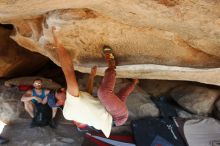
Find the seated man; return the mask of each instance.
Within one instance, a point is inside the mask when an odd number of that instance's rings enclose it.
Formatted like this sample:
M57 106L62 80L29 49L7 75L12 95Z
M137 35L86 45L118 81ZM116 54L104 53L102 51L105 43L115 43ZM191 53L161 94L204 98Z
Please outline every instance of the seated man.
M47 97L49 93L49 90L43 88L43 84L41 79L35 79L33 83L33 87L35 87L31 90L29 90L22 96L21 101L24 102L25 109L29 114L32 117L30 118L34 119L34 106L39 106L41 104L47 104ZM30 126L31 128L35 125L33 125L33 119L32 121Z
M99 130L102 130L106 137L109 137L111 130L112 124L112 120L114 120L116 125L117 126L121 125L125 123L128 117L128 110L125 103L127 97L133 90L138 81L136 78L133 82L124 88L116 95L114 93L114 88L116 79L115 64L114 58L110 48L104 48L104 52L106 60L108 64L108 68L106 71L100 87L98 91L98 98L94 98L92 95L87 92L79 91L79 87L76 78L72 61L70 55L61 43L57 38L55 34L55 30L54 26L52 31L55 43L57 48L56 49L62 69L64 73L66 79L67 85L66 100L64 106L63 113L65 118L69 120L73 120L93 127ZM92 82L95 75L96 74L92 74Z

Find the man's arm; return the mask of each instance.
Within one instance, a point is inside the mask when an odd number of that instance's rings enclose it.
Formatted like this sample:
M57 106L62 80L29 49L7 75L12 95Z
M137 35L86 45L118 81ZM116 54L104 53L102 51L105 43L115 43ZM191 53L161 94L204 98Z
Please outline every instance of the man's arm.
M79 90L78 83L77 83L74 69L71 57L67 50L66 50L62 44L57 38L55 32L55 27L53 27L52 30L53 35L55 44L57 48L56 50L58 55L61 67L64 73L67 84L67 91L72 95L75 97L78 97L79 95Z
M95 75L96 75L97 66L95 66L91 69L91 73L90 73L87 85L87 92L91 94L92 94L93 88L94 83L93 85Z
M34 96L32 96L32 92L33 91L29 90L22 96L21 101L24 102L29 101L33 99L37 100L40 104L42 101L42 99L38 97Z
M45 96L41 103L44 104L46 104L48 100L48 96Z

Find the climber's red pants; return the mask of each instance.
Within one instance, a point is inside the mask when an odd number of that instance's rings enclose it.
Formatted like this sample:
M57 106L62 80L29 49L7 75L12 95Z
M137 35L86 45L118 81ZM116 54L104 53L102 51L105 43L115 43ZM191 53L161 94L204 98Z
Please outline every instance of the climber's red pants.
M98 97L103 105L104 105L107 111L111 114L116 125L117 126L123 125L126 121L128 117L128 110L126 106L126 100L130 93L134 90L135 84L133 83L128 84L128 85L123 88L116 94L115 95L114 90L116 79L116 73L114 69L112 68L108 68L107 70L106 68L105 74L102 81L101 85L98 90Z

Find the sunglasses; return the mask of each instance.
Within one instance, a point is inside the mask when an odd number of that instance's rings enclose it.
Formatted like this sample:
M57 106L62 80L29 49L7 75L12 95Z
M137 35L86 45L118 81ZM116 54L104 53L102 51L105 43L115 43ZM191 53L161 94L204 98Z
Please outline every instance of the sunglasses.
M35 86L42 85L42 83L36 83L38 82L34 83Z

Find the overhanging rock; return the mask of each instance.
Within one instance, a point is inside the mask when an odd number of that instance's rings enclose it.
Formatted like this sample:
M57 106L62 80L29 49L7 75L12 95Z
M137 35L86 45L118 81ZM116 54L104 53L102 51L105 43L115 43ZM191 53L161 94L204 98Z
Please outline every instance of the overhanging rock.
M153 0L143 1L139 0L135 1L131 0L118 1L108 0L96 0L86 1L78 0L72 1L68 0L62 1L57 0L37 1L30 1L20 0L14 1L10 0L0 2L0 22L14 24L16 33L11 36L18 44L32 51L38 52L48 57L54 62L59 65L59 63L56 52L52 49L53 41L51 31L52 26L55 26L58 30L57 34L64 45L71 53L72 58L76 66L76 69L83 72L90 72L89 68L95 65L99 66L98 74L102 76L104 69L102 67L106 67L102 54L102 49L103 45L108 45L112 47L119 66L117 71L118 77L129 78L139 78L156 79L179 80L195 81L209 84L220 85L219 77L220 57L220 1L190 0L192 1L184 0Z

